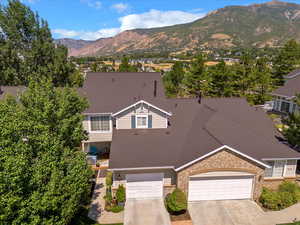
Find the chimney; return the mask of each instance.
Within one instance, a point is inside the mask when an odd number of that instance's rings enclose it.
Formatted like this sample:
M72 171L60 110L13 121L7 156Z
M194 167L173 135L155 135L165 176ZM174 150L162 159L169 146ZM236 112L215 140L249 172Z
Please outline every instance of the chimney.
M157 95L157 80L155 80L154 83L154 97L158 96Z
M198 98L198 104L201 104L202 102L202 94L200 90L197 96Z

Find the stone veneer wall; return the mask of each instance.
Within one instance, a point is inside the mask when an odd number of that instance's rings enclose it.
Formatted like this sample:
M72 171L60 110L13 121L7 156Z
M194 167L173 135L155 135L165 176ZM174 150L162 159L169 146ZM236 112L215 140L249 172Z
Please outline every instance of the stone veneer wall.
M188 194L188 187L189 177L193 175L209 172L216 171L234 171L247 172L255 175L254 182L254 192L253 196L254 200L258 199L261 193L263 184L264 168L254 162L235 153L231 151L226 149L216 153L200 161L199 161L192 165L178 172L177 177L177 186Z
M296 178L284 178L280 179L279 177L279 179L273 178L265 178L263 183L263 187L269 188L269 189L273 190L277 190L279 186L283 181L287 181L296 182Z

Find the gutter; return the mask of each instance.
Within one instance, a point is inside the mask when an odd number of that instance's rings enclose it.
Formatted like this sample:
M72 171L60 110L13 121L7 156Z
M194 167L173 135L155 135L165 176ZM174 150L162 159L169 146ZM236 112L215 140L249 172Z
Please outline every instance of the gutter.
M171 169L175 170L175 167L173 166L166 166L164 167L144 167L128 168L114 168L110 169L109 167L108 171L126 171L141 170L148 170L163 169Z

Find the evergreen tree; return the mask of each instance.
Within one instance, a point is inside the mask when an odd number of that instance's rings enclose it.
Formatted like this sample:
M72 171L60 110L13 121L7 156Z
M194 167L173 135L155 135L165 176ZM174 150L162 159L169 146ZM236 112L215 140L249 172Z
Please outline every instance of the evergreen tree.
M211 89L210 85L211 81L211 78L207 72L207 70L205 64L205 59L202 55L198 55L192 62L190 67L186 74L185 75L183 82L184 83L187 94L192 96L199 95L201 91L201 95L208 96L209 94Z
M286 119L285 123L287 124L287 128L285 128L283 133L290 145L291 145L294 147L299 147L300 145L300 114L297 110L295 113L291 114L288 115L290 116ZM299 103L300 101L300 97L298 94L296 102Z
M83 117L82 113L87 107L86 100L78 96L75 90L68 88L54 88L52 81L44 80L37 82L31 81L27 90L18 99L10 98L0 102L0 202L0 224L52 224L67 225L85 199L90 187L89 183L90 171L86 163L84 153L79 150L80 142L86 138L82 125Z
M184 72L183 64L180 62L175 62L175 63L172 67L171 71L167 72L163 77L163 80L167 96L172 97L176 96L179 94L181 87L182 79L183 81L185 70Z
M9 0L7 5L0 5L0 25L1 29L0 34L0 70L1 84L10 85L27 85L31 77L43 75L44 76L50 77L56 86L61 86L74 84L73 78L73 74L78 72L74 64L67 59L68 52L66 47L60 46L56 46L52 38L50 30L46 21L39 18L38 14L31 11L30 8L24 5L18 0Z
M295 69L300 67L300 44L298 43L294 40L289 40L279 52L277 56L274 61L274 73L273 75L277 85L283 85L284 83L284 76L286 75Z
M118 72L138 72L138 70L136 66L130 64L129 59L130 58L124 57L123 57L120 65L119 66Z

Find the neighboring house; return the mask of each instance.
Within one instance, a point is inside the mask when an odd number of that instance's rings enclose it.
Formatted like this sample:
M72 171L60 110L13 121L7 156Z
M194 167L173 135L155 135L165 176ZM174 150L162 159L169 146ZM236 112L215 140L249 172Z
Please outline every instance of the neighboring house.
M16 96L22 93L25 89L25 87L23 86L1 86L0 84L0 100L9 95L14 96Z
M276 188L283 180L296 180L297 162L300 158L300 153L292 149L282 141L282 135L276 130L270 118L259 108L250 107L245 99L237 98L172 99L167 99L164 94L164 90L160 73L88 73L83 87L78 92L89 99L90 107L84 112L85 118L83 125L88 134L88 139L82 143L84 151L97 157L109 159L109 168L113 173L113 187L117 188L122 183L126 188L126 198L144 199L149 198L161 198L177 187L183 190L187 195L189 201L234 199L258 199L263 187ZM15 95L19 92L20 87L1 87L0 99L7 93Z
M300 69L299 69L292 72L285 77L286 81L285 84L277 89L272 93L273 97L273 110L278 112L285 113L292 113L299 109L295 101L296 94L300 93Z
M86 117L84 125L89 134L89 139L82 144L86 152L96 151L109 153L109 168L113 173L113 188L121 184L126 185L126 198L161 198L171 191L177 186L187 193L189 201L230 199L258 199L263 186L275 188L284 180L296 180L297 162L300 158L300 154L281 141L281 134L275 129L271 120L261 109L250 107L245 99L235 98L180 99L167 99L164 94L160 73L89 73L84 86L80 91L89 99L90 107L85 113Z

